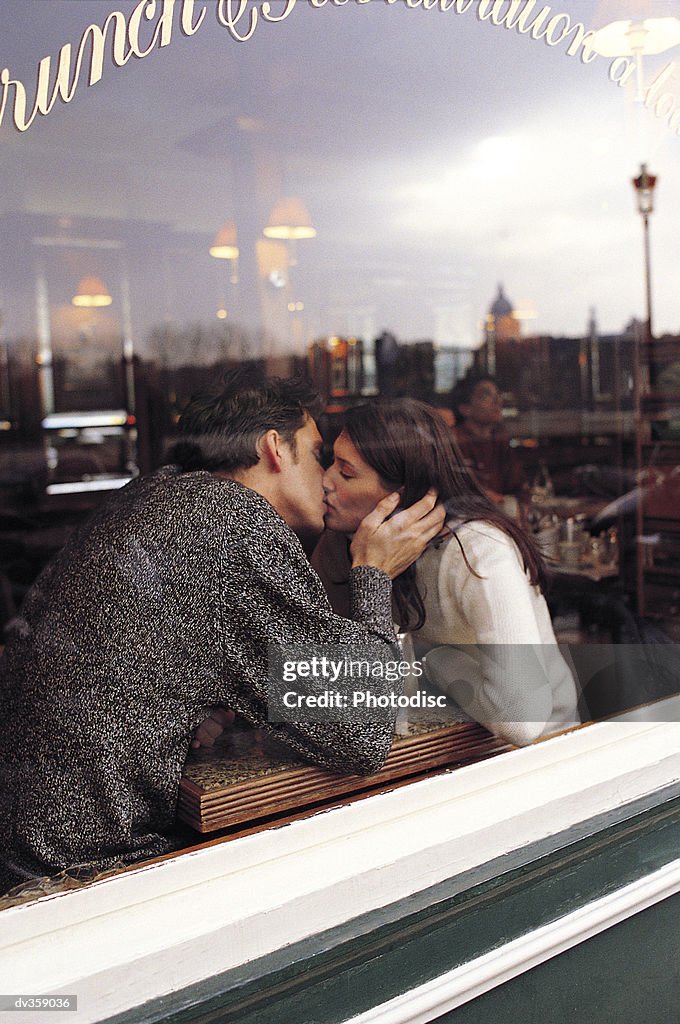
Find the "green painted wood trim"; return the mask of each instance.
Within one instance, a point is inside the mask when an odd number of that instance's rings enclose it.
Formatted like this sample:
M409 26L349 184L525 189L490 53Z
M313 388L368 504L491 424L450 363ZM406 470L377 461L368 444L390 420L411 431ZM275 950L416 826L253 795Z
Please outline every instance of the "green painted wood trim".
M674 786L671 800L611 825L602 817L579 828L580 834L589 827L590 835L551 837L553 849L546 853L545 843L532 846L530 860L513 866L506 857L495 864L495 876L476 882L468 876L451 880L390 907L239 968L110 1019L109 1024L290 1024L335 1024L428 981L480 955L641 878L675 859L680 845L680 799Z
M680 894L651 907L437 1019L438 1024L560 1024L677 1024L680 1014Z

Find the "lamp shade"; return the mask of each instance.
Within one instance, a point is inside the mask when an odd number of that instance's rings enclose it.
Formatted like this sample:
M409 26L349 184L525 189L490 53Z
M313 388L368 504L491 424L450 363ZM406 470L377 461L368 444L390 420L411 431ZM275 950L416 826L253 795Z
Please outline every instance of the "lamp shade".
M237 244L237 229L234 221L228 220L221 226L216 235L212 245L209 250L210 255L219 259L237 259L239 255L239 250Z
M680 43L680 19L670 17L658 19L647 19L642 22L622 21L615 22L596 32L592 44L592 50L605 57L630 56L641 53L646 56L660 53Z
M72 299L72 305L79 307L103 307L111 305L112 298L102 280L95 276L86 276L79 281L77 292Z
M599 0L590 28L595 34L592 47L599 55L609 57L658 54L680 43L680 18L669 15L671 5L664 0Z
M267 225L264 229L264 235L269 238L288 240L295 240L315 237L317 232L312 225L310 216L303 202L298 197L285 197L278 201L271 212Z

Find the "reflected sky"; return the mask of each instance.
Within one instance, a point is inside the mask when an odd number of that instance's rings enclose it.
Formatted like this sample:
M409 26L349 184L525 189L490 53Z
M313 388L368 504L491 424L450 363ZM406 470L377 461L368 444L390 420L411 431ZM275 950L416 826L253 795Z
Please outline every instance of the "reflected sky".
M532 315L527 331L578 336L595 306L601 331L618 332L631 317L644 315L642 232L630 180L644 158L659 177L657 208L651 223L656 332L680 331L677 240L680 235L680 137L652 114L635 108L630 93L609 81L607 57L585 66L564 50L477 19L477 3L464 14L407 8L403 0L314 9L302 0L283 24L259 24L252 39L240 44L217 22L215 0L206 0L206 19L191 39L174 30L171 45L118 69L107 58L102 79L19 134L6 117L0 131L1 211L21 234L21 216L99 218L104 236L116 225L130 244L133 328L142 339L160 322L209 321L222 301L239 323L257 323L254 251L269 210L280 194L302 196L319 235L296 246L295 298L304 299L304 335L350 332L366 335L388 328L404 339L433 338L443 344L476 345L481 337L480 324L501 280L513 303ZM28 84L34 83L37 62L116 9L129 13L135 4L110 0L4 0L0 12L0 65ZM5 249L0 293L9 334L31 330L34 256L18 237ZM240 286L230 286L224 268L206 254L215 231L227 217L237 220L243 255ZM551 9L587 23L597 9L596 0L556 0ZM680 108L680 47L645 63L648 82L671 60L679 64L674 86ZM67 274L52 270L50 299L67 302ZM680 14L680 3L668 0L669 13Z

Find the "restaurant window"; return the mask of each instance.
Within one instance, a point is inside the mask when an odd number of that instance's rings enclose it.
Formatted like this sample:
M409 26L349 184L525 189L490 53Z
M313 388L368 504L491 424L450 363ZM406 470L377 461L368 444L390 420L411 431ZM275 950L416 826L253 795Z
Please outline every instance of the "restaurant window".
M470 370L494 376L502 395L504 431L527 479L526 521L553 566L551 610L564 641L613 641L642 610L670 640L679 633L678 421L677 348L680 329L674 256L679 230L680 148L676 101L664 85L665 54L645 58L646 99L636 105L631 67L590 51L581 37L602 16L599 2L563 2L543 25L529 9L515 21L503 4L290 2L278 13L257 0L230 26L228 3L5 0L1 13L0 229L0 574L3 624L11 623L38 572L108 492L163 463L190 394L246 361L273 373L307 372L328 399L322 430L331 444L347 407L380 396L422 398L453 422L452 389ZM654 322L645 309L641 229L630 180L646 157L638 137L644 132L657 182L657 208L651 216ZM62 98L49 103L59 76Z

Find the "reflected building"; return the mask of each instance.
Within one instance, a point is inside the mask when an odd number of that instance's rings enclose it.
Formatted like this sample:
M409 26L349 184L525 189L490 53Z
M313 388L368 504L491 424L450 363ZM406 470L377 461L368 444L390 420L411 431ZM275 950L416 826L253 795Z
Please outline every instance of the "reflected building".
M500 284L484 320L482 342L474 357L475 370L495 377L509 404L520 412L535 410L570 410L577 418L583 413L629 410L632 406L633 361L636 323L632 322L615 334L600 334L595 309L591 307L583 335L577 337L555 336L542 334L524 335L522 325L522 317Z
M339 400L353 400L375 396L399 398L406 396L420 399L435 405L442 405L442 396L448 396L456 380L463 376L473 363L475 351L467 347L441 346L428 339L400 343L392 332L384 331L374 339L364 340L352 337L331 336L317 339L309 346L307 364L308 373L316 388L335 406Z
M363 394L364 375L363 370L363 343L360 338L332 336L315 340L308 348L308 372L317 390L332 403Z
M485 320L484 332L485 350L485 362L484 371L492 375L496 375L497 365L497 348L500 343L512 341L519 341L521 337L521 324L515 313L513 305L508 299L504 292L502 283L499 283L497 295L491 304Z

